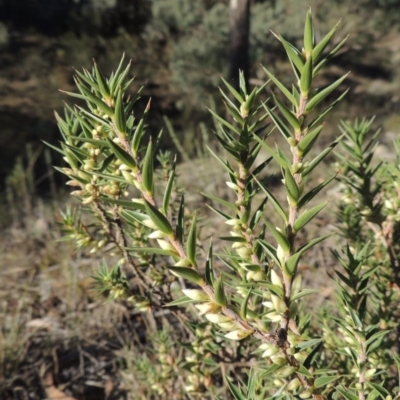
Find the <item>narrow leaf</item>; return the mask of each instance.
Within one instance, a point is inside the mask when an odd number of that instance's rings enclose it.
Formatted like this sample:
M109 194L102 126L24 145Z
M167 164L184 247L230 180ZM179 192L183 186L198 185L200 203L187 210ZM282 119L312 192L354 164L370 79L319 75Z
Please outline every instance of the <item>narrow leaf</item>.
M291 125L294 129L299 130L301 127L299 122L297 118L293 113L293 112L288 109L276 96L273 96L274 100L281 112L285 118Z
M329 203L325 202L323 203L303 212L296 220L293 227L295 232L297 232L301 229L312 219Z
M129 153L128 153L124 150L118 145L108 138L107 137L107 142L109 147L111 150L115 155L122 163L135 170L137 169L137 166L135 161Z
M147 147L146 154L143 161L142 173L142 177L143 181L142 181L144 189L153 196L154 188L154 169L153 150L152 141L150 140L148 145Z
M306 106L306 111L309 112L314 109L314 107L322 101L346 79L350 72L349 72L335 82L313 96L308 102Z
M119 132L124 133L126 133L126 119L123 101L123 98L121 89L119 89L117 93L117 97L115 105L115 116L114 118L115 124Z
M320 126L316 128L307 134L298 144L298 148L304 157L313 147L315 143L318 138L321 131L322 131L323 125L320 125Z
M224 287L223 277L221 274L216 281L214 283L214 288L215 302L222 307L226 307L227 303L227 299L225 294Z
M167 269L171 271L174 275L184 278L201 286L203 286L205 282L201 275L198 272L191 268L185 267L167 266Z
M188 235L186 249L187 253L187 257L190 262L194 267L196 264L196 251L197 247L196 243L197 239L196 218L196 215L194 215L192 221L191 227Z
M278 231L272 224L265 220L265 224L272 234L278 243L287 254L290 250L290 246L289 242L287 238L283 233Z
M298 107L298 104L295 98L291 92L273 75L264 67L263 68L266 73L275 84L292 104L296 107Z
M146 211L148 215L150 218L158 228L159 230L168 236L172 236L173 234L173 230L167 218L155 207L147 201L145 199L145 205Z
M312 18L311 11L312 10L308 9L306 19L304 31L304 48L306 52L307 56L312 54L313 49L314 45L314 32Z

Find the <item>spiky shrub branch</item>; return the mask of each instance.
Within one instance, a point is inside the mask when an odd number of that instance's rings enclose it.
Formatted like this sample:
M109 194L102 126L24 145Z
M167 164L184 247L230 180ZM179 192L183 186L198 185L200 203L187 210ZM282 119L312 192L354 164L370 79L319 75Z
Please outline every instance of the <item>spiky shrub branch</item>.
M274 398L307 398L324 399L323 394L334 391L332 383L340 378L334 369L319 368L320 338L310 336L310 317L299 312L299 300L316 291L302 288L302 278L297 268L300 259L307 250L324 240L326 236L314 238L299 248L296 239L298 234L327 204L322 202L305 209L334 177L329 178L316 186L305 181L336 145L337 141L322 150L313 158L308 159L323 128L323 120L345 93L324 110L318 111L316 107L341 85L347 75L323 88L314 87L314 79L329 60L344 44L344 40L326 55L325 51L336 31L336 25L319 43L315 44L311 13L307 12L304 34L304 48L299 50L280 36L275 35L284 47L294 72L295 83L289 90L266 68L267 82L261 87L248 91L241 75L239 91L223 80L227 92L220 90L230 118L226 119L211 111L220 126L215 136L228 157L211 152L229 176L227 185L235 194L236 200L233 204L210 194L204 194L223 208L209 207L220 216L230 228L230 234L220 238L232 245L221 254L215 254L211 243L205 261L200 256L198 250L198 221L195 212L189 222L185 214L186 207L183 194L178 207L173 206L171 199L176 192L176 166L174 162L167 169L168 180L163 185L159 179L155 162L160 137L146 140L145 129L150 103L139 120L133 112L136 101L140 98L141 89L132 97L127 97L129 64L124 70L122 60L116 72L106 79L95 64L92 71L76 72L75 80L80 93L67 93L85 102L85 106L66 107L65 118L56 115L63 138L60 150L70 167L59 169L70 178L69 184L78 188L73 193L93 217L93 225L75 224L70 215L64 216L70 236L91 245L94 250L104 247L121 259L109 272L103 267L97 278L98 284L115 298L124 298L134 303L139 310L154 310L168 304L183 322L184 317L176 306L192 303L211 324L215 343L222 348L218 331L223 331L225 340L246 340L247 358L256 345L262 353L263 373L252 373L246 389L238 389L227 379L227 384L236 399L253 398L275 392ZM260 176L271 161L281 168L287 203L279 201ZM282 134L292 157L286 155L284 146L271 147L264 141L275 130ZM279 93L273 96L272 105L259 99L270 81ZM176 299L172 296L171 285L176 276L179 280L184 296ZM267 201L271 204L277 219L270 220L265 211ZM197 356L190 370L200 372L202 360ZM271 157L258 164L261 149L265 149ZM217 347L207 353L215 360L220 357ZM210 388L210 379L203 373L202 386ZM207 326L197 323L199 333ZM159 159L162 166L169 165L164 158ZM226 268L217 268L217 261L222 262ZM182 279L192 286L186 289ZM267 233L273 240L266 240ZM131 190L136 193L132 200Z

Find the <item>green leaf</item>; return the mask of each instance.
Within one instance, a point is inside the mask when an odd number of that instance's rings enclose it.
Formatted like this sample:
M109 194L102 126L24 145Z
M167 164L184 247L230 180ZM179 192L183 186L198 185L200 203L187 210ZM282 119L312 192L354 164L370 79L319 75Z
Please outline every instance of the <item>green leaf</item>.
M207 256L205 268L205 277L207 284L212 285L214 284L213 262L213 248L211 240Z
M290 131L287 127L278 116L273 113L268 107L264 106L264 107L270 116L270 117L278 129L286 139L290 138L292 135Z
M214 290L215 302L222 307L226 307L227 305L227 299L225 294L224 287L223 277L221 274L216 281L214 283Z
M285 160L283 159L271 148L261 139L256 136L254 136L254 137L267 151L281 167L282 168L286 168L287 166L287 164Z
M229 172L227 173L234 173L233 169L224 161L215 153L211 150L211 148L207 146L207 148L209 151L223 167L225 169Z
M308 94L310 90L311 86L313 73L312 66L312 56L310 55L307 60L305 64L301 75L300 82L299 86L301 90L301 95L306 98L308 98Z
M182 297L164 305L164 307L170 307L175 306L192 303L197 302L197 301L190 298L186 296L184 296Z
M90 102L96 105L102 112L110 117L114 117L114 112L109 106L87 89L86 88L82 86L81 89L84 94L84 96L85 100Z
M244 101L244 98L237 92L235 88L233 88L221 75L221 79L225 85L234 97L241 103L245 102Z
M372 335L366 342L366 347L368 348L371 344L380 339L389 333L389 330L381 330L383 331L379 331Z
M136 157L140 146L141 140L143 136L146 121L150 108L150 99L149 101L144 112L142 117L139 122L133 134L131 144L131 148L134 156Z
M291 92L276 78L264 67L263 68L266 73L275 84L281 91L290 102L296 107L298 107L298 104L295 98Z
M338 143L341 138L338 138L338 139L321 152L318 156L316 156L302 172L303 177L309 174L326 156L336 147Z
M200 274L196 271L193 269L186 267L167 266L167 269L171 271L174 275L181 277L199 285L202 286L205 284L204 280Z
M151 220L152 220L159 230L165 234L170 237L173 236L173 230L168 220L156 207L151 204L146 200L145 201L145 205L146 211Z
M321 343L322 341L321 337L316 339L311 339L301 343L296 346L296 349L301 350L305 350L314 346ZM304 373L302 372L301 372L302 374ZM310 375L305 375L308 376Z
M294 232L298 232L301 229L313 218L328 204L328 201L314 207L309 210L304 211L296 220L293 227L294 228Z
M307 134L298 144L298 148L302 154L303 157L312 149L321 131L322 131L323 125L320 125L320 126L316 128L312 131L308 133Z
M230 242L236 242L245 243L247 242L246 239L240 236L223 236L218 238L221 240L222 240Z
M95 82L91 76L90 77L83 74L79 71L75 69L75 73L77 74L79 78L91 86L95 91L100 92L100 90L99 85Z
M110 91L113 93L117 86L116 87L116 82L118 79L120 75L122 68L123 63L125 58L125 53L123 53L119 64L116 70L111 76L109 81Z
M328 33L314 48L312 51L312 55L313 61L315 64L317 62L320 56L333 37L341 21L339 21Z
M299 210L303 207L310 201L326 186L337 176L335 175L334 175L315 187L303 196L300 200L298 204Z
M125 249L131 253L144 253L154 255L154 254L166 256L176 256L177 254L172 251L166 250L159 248L138 247L137 247L129 247Z
M217 197L207 193L201 192L202 195L220 204L232 209L236 210L236 206L233 204Z
M110 95L110 90L106 81L104 77L100 71L98 67L96 62L95 61L94 66L95 72L98 86L99 88L100 93L104 96L102 97L109 97Z
M179 242L183 244L184 238L184 222L185 203L184 194L182 194L177 217L175 232L176 230L176 236Z
M367 386L368 386L377 391L383 400L384 400L387 398L385 397L391 394L381 385L375 384L377 383L370 382L366 382Z
M284 183L288 194L293 201L297 202L299 198L300 194L300 192L297 184L289 168L286 167L284 170L285 171L284 176Z
M247 314L248 304L250 297L252 293L252 289L250 289L247 294L245 298L242 302L240 310L240 316L244 319L246 320L247 318Z
M293 296L292 295L291 300L292 302L299 299L300 298L313 294L319 293L322 291L315 289L304 289L297 293Z
M337 387L336 390L346 398L344 399L351 400L359 400L358 394L357 396L354 392L353 392L348 389L346 389L342 386L343 387Z
M240 389L236 388L230 380L229 378L225 377L225 380L229 388L229 389L234 397L235 400L247 400L246 396L243 393Z
M332 235L332 233L314 239L310 241L306 244L298 249L296 253L291 256L286 262L285 264L285 268L289 275L293 275L297 269L297 266L299 261L301 257L304 252Z
M271 202L275 209L284 221L286 224L287 220L287 216L284 210L277 199L274 196L267 188L267 187L260 182L254 177L255 180L260 187L262 191L266 194L268 198Z
M315 106L321 102L323 100L334 90L346 79L350 72L349 72L335 82L316 94L309 100L306 106L306 112L309 112L313 110Z
M215 119L223 125L227 127L232 131L240 135L240 131L228 122L213 111L214 110L208 109L211 114L212 114Z
M109 147L111 150L115 155L122 163L135 170L137 169L137 165L135 161L132 157L132 156L111 140L111 139L107 138L107 142Z
M305 24L304 33L304 48L306 52L307 56L312 54L313 49L314 45L314 35L313 24L312 20L311 9L309 8L307 12L306 20Z
M314 386L316 389L327 385L332 382L333 382L341 377L339 376L322 376L318 378L317 378L314 383Z
M147 147L146 154L143 161L142 172L143 186L146 191L152 195L153 195L154 191L154 171L153 150L152 141L150 140L148 145Z
M301 126L299 121L292 111L291 111L274 95L273 97L276 103L282 114L295 130L300 130ZM286 136L286 135L284 136L289 137L292 135ZM266 107L267 111L269 110ZM277 124L278 128L280 127Z
M196 243L197 239L196 218L196 215L194 215L192 221L191 227L188 235L186 247L188 261L189 260L194 267L196 264L196 253L197 247Z
M163 210L165 215L167 215L168 209L170 204L170 200L175 180L175 161L170 172L167 184L165 190L163 200Z
M291 44L287 41L280 35L277 35L273 33L276 38L281 42L284 47L288 57L291 64L296 67L299 72L301 73L303 69L303 62L301 58L300 52ZM295 69L294 71L297 77L297 73Z
M290 246L289 242L287 238L283 233L278 231L270 222L266 221L265 220L265 224L267 227L271 232L274 237L285 253L288 253L290 250Z
M145 210L145 207L143 203L132 200L127 200L115 199L111 198L101 195L100 198L103 201L107 203L118 205L125 208L131 209L135 209L143 211Z
M257 239L257 244L258 242L268 255L275 263L275 264L280 265L280 262L278 258L277 257L276 250L272 245L265 241L261 239Z
M114 118L115 124L119 132L124 133L126 133L127 126L126 125L126 119L123 101L123 98L121 89L119 89L117 93L117 97L115 105L115 116Z

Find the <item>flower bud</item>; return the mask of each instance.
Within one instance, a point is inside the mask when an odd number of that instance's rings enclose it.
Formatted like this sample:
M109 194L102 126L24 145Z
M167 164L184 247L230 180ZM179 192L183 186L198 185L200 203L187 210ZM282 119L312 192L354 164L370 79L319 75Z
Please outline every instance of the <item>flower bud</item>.
M237 329L226 334L225 337L231 340L241 340L245 338L251 334L253 332L251 331Z
M274 364L283 365L287 364L287 362L286 358L285 358L280 355L276 355L271 357L271 360Z
M273 344L267 344L269 347L264 350L266 351L263 352L261 357L264 358L273 356L278 353L279 349L278 346L277 346Z
M285 388L289 391L294 391L298 388L299 388L301 384L299 380L296 378L293 379L293 380L289 382L288 386Z
M166 237L166 235L162 232L158 230L154 231L148 235L148 238L153 239L162 239Z
M279 287L283 289L283 284L282 280L278 275L272 268L271 271L271 280L272 284Z
M188 297L193 300L202 301L208 301L210 300L208 295L204 292L202 290L194 289L183 289L182 292Z
M231 322L231 319L221 314L206 314L205 316L207 320L208 320L213 323L219 324L222 323Z
M212 302L208 302L210 303L200 304L196 304L195 307L199 310L200 314L201 315L210 313L210 314L219 312L221 308L219 305Z

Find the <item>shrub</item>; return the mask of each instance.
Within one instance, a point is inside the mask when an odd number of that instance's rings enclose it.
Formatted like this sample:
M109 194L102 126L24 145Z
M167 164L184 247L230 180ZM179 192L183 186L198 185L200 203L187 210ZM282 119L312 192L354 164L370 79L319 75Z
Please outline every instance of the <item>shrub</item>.
M235 198L232 203L211 193L203 193L210 201L209 208L225 223L229 233L207 243L199 232L208 225L202 213L188 209L184 194L177 186L177 164L169 155L158 150L159 136L146 135L146 122L150 109L150 100L141 118L133 113L142 90L131 96L127 96L129 68L122 59L116 71L107 80L95 63L92 71L75 72L79 93L67 93L83 102L81 106L66 107L64 117L56 115L62 136L60 151L69 167L58 169L69 177L73 195L80 200L83 215L90 215L86 223L73 211L62 214L66 237L75 240L78 247L110 255L111 268L104 262L95 278L99 290L110 299L130 302L143 316L146 335L123 351L127 384L144 398L229 398L227 387L235 399L392 399L398 390L396 375L400 360L394 351L397 345L398 262L396 237L398 230L398 186L388 183L388 177L399 177L398 165L373 164L375 136L370 140L367 134L372 121L342 124L343 136L324 148L315 147L324 125L324 118L343 97L346 91L325 107L321 107L341 85L347 75L321 88L314 87L314 79L346 41L340 41L332 50L329 45L337 30L338 24L318 42L314 42L313 21L309 10L304 27L304 48L299 50L280 35L276 35L286 52L295 78L292 87L287 88L268 69L264 68L268 81L248 92L242 75L239 91L222 79L225 89L220 91L229 117L210 111L219 125L214 135L221 146L221 152L211 152L228 177L227 186ZM307 307L306 297L320 291L304 286L299 265L313 247L329 237L331 233L305 239L301 234L330 202L322 201L323 189L335 179L335 174L318 183L309 179L313 171L321 167L340 140L343 146L341 184L343 191L337 216L342 236L333 251L337 261L335 268L336 299L313 316ZM263 172L275 163L281 171L283 196L273 192ZM266 101L259 101L269 83L278 92ZM271 147L267 138L278 133L283 136L283 144Z

